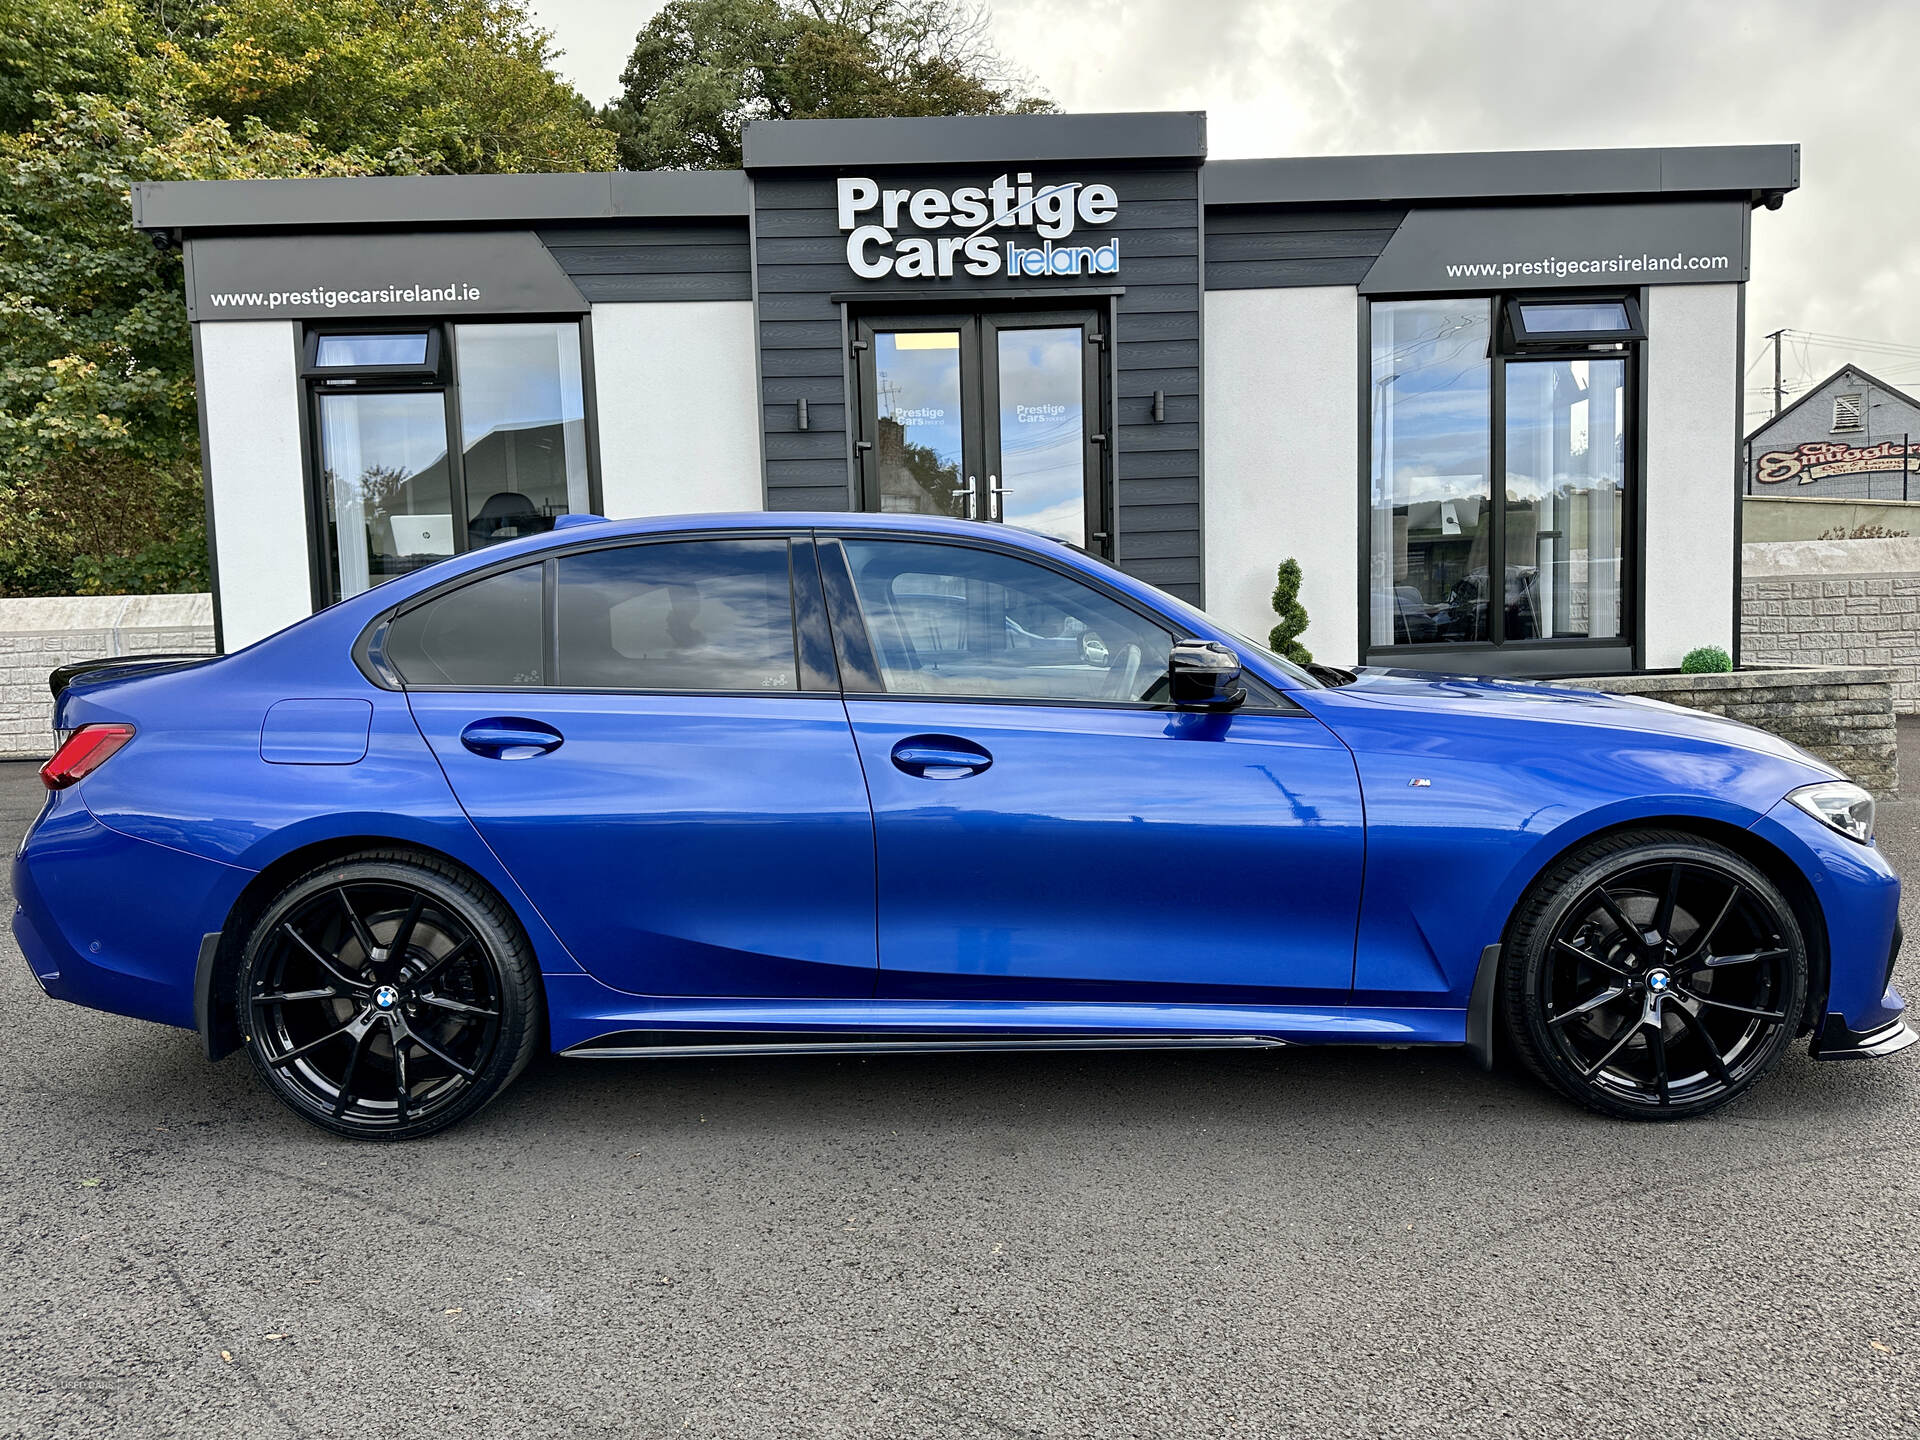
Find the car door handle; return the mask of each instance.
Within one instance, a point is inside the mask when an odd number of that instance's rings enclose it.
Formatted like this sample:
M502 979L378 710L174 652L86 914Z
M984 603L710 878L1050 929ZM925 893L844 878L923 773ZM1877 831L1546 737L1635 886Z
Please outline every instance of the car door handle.
M921 778L944 780L963 778L984 772L993 762L992 754L973 742L958 737L942 735L920 735L906 738L896 743L891 752L892 763L903 772Z
M461 742L469 751L486 758L506 760L526 759L551 752L563 743L563 737L556 729L539 721L517 717L495 717L472 722L461 731Z

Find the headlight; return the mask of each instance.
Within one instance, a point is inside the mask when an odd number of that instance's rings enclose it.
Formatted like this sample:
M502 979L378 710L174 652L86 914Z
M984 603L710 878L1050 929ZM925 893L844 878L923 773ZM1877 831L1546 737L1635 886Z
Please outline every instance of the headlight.
M1807 813L1847 837L1864 844L1872 842L1875 816L1874 798L1861 787L1846 781L1829 781L1802 787L1791 792L1786 798Z

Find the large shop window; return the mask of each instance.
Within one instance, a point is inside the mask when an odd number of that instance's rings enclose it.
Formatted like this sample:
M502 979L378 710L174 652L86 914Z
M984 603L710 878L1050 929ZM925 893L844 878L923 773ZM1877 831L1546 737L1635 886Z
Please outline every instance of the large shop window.
M1375 303L1371 312L1371 519L1368 633L1369 649L1454 643L1620 642L1629 627L1626 613L1633 346L1640 338L1637 304L1627 297L1544 306L1510 301L1504 319L1492 298L1456 298Z
M305 367L313 394L319 505L324 524L327 599L341 599L446 556L552 528L556 516L591 509L580 330L574 321L459 325L309 334Z

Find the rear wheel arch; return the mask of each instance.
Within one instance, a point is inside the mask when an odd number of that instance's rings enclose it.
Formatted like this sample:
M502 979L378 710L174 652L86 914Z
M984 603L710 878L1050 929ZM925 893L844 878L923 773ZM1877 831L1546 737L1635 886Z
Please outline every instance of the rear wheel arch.
M288 886L315 869L350 858L368 856L420 862L453 869L494 897L525 933L526 927L511 899L485 877L454 856L429 846L378 835L338 836L300 846L271 861L250 880L227 913L211 958L204 957L196 977L195 1013L202 1018L202 1038L209 1060L219 1061L245 1043L231 1001L247 941L257 921Z

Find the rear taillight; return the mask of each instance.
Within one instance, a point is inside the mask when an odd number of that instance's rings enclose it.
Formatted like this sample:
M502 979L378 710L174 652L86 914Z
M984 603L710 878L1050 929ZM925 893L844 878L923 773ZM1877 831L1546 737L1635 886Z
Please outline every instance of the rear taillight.
M41 778L48 789L55 790L70 786L100 767L135 735L134 726L116 723L87 724L76 730L40 770Z

